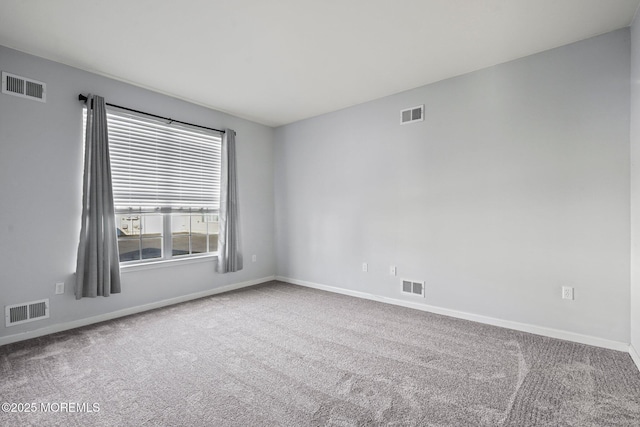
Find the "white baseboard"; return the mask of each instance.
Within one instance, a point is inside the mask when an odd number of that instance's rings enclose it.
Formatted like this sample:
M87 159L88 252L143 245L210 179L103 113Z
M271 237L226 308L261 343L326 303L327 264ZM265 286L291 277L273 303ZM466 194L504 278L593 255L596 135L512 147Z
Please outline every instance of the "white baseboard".
M40 329L2 337L0 337L0 346L16 342L38 337L68 330L138 313L154 309L213 295L262 283L274 280L276 276L269 276L263 278L232 284L209 290L168 299L115 311L91 317L68 322L51 325Z
M320 284L280 276L276 276L276 280L307 287L391 304L433 313L477 322L520 331L604 348L620 351L629 352L629 344L625 343L577 333L528 324L485 316L440 307L392 298Z
M629 348L629 353L632 359L639 370L640 370L640 355L636 350L633 345L630 345Z

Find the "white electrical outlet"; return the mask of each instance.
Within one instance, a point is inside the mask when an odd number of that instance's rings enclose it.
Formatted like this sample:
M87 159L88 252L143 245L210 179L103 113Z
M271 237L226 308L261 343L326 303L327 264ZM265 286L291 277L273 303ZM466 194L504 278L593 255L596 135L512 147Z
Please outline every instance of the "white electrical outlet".
M257 261L257 257L254 253L254 255L252 255L252 262L256 262Z
M394 265L390 266L390 270L389 271L390 275L395 276L396 276L397 270L396 271L396 266L392 266Z
M365 262L363 262L362 265L362 271L364 272L368 272L368 264Z
M564 286L562 288L562 298L565 299L573 300L574 298L574 287Z
M55 294L64 294L64 282L58 282L56 283L55 284Z

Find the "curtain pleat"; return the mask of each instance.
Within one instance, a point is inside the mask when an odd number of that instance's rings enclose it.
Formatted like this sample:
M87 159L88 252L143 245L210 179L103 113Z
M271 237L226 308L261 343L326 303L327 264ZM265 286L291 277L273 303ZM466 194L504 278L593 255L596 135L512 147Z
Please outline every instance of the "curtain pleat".
M108 296L121 291L119 261L115 220L108 140L108 133L105 102L103 97L89 95L87 101L87 113L85 147L81 229L77 261L75 294L77 299L84 297Z
M221 161L221 176L219 224L220 228L219 233L219 251L217 269L219 273L233 272L242 270L243 266L243 259L241 249L238 198L236 158L235 131L227 128L222 140Z

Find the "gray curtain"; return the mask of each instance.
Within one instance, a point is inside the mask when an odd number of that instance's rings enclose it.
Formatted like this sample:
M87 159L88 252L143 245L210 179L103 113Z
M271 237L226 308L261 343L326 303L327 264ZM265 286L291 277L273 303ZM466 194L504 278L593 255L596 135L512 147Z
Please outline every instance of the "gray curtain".
M115 221L108 140L106 109L104 98L90 95L86 101L87 109L82 207L81 230L77 261L75 294L77 299L84 297L108 296L113 293L119 293L121 289L119 262Z
M222 141L221 176L220 205L219 224L220 224L219 235L219 251L217 269L219 273L233 272L242 270L243 266L243 260L241 250L239 219L236 161L235 130L226 129Z

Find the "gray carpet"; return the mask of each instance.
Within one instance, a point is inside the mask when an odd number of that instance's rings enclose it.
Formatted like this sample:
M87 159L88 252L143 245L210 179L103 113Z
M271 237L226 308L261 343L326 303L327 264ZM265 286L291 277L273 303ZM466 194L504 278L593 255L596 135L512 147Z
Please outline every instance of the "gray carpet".
M640 374L628 354L548 338L277 282L261 285L11 345L0 347L0 401L36 404L36 413L0 413L1 425L120 426L500 426L640 426ZM49 405L49 412L43 412L42 404ZM94 412L77 412L91 407Z

